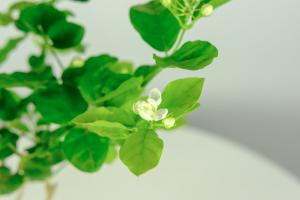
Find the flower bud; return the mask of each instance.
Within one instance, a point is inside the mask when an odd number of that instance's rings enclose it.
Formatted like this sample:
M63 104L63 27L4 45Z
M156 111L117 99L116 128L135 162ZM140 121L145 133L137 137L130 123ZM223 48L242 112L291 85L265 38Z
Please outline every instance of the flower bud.
M74 57L71 62L71 66L74 67L82 67L84 64L84 60L82 58L78 57Z
M201 8L201 14L204 16L209 16L213 13L214 9L214 7L210 4L204 4Z
M174 127L176 120L176 119L172 117L169 117L163 120L163 125L164 123L165 128L169 129L173 127Z
M172 0L161 0L161 4L166 7L170 7L172 3Z

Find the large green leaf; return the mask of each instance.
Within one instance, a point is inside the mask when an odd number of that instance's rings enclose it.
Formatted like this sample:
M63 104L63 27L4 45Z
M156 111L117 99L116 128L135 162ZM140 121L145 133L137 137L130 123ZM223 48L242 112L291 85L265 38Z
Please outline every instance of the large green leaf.
M179 23L169 10L164 7L157 1L150 1L149 3L133 6L130 10L130 16L131 22L135 28L141 36L150 46L159 51L166 51L172 48L177 39L180 29Z
M19 188L20 188L24 181L24 178L21 176L17 174L15 174L15 175L11 173L10 169L9 169L6 167L0 167L0 195L4 195L9 194L15 191Z
M88 132L82 129L71 129L67 135L62 145L63 151L66 157L74 166L82 171L87 172L94 172L98 170L102 165L105 161L109 146L109 140L91 132Z
M11 132L10 131L5 129L1 129L0 132L0 160L2 160L10 156L15 152L16 146L17 141L19 137L15 134Z
M34 102L38 111L40 112L44 119L50 122L61 124L65 124L71 121L73 118L82 113L87 109L87 104L81 96L78 90L74 87L66 86L62 85L62 86L57 85L57 86L45 89L42 89L36 92L34 98Z
M8 88L17 87L25 87L33 89L43 88L50 84L54 84L56 81L55 77L53 76L52 71L50 67L46 68L41 72L17 72L10 74L0 74L0 87Z
M16 37L9 39L5 45L1 48L0 49L0 67L1 65L8 57L13 50L15 50L15 49L25 37L23 36L19 37Z
M162 108L167 108L169 111L169 113L172 117L179 118L183 115L193 110L197 107L198 107L198 101L200 97L202 91L204 80L203 78L184 78L186 79L182 79L176 80L168 84L164 90L162 94L162 102L160 106Z
M176 67L191 70L196 70L201 69L207 66L212 63L213 59L217 57L218 55L218 49L208 42L204 41L198 41L200 40L196 41L190 42L185 43L182 47L173 54L171 56L164 58L154 55L154 59L155 59L158 66L165 67Z
M74 123L79 125L82 124L91 123L95 122L99 120L103 120L113 122L117 122L130 127L135 125L135 123L134 116L130 113L121 108L111 107L102 107L98 108L93 108L82 114L73 119Z
M120 151L120 157L122 161L129 169L133 173L138 176L157 166L158 162L159 163L163 148L163 142L157 135L154 131L148 130L149 131L135 133L128 138L122 147Z
M55 48L62 49L74 47L79 45L81 42L83 38L84 34L84 29L82 26L72 23L62 20L51 25L48 30L47 33L52 42L52 44Z

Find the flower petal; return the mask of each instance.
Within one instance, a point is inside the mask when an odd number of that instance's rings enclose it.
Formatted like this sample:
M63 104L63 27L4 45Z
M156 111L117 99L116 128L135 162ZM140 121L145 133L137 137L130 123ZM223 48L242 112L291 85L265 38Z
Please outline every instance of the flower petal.
M168 114L168 109L160 109L154 113L153 117L154 121L159 121L166 118Z
M158 108L158 107L161 103L162 102L161 93L159 89L155 88L153 88L149 93L149 95L147 101L151 104L156 108Z
M134 107L138 115L139 113L140 117L144 119L145 120L149 121L153 121L153 116L155 112L155 109L153 105L145 101L138 101L135 105Z

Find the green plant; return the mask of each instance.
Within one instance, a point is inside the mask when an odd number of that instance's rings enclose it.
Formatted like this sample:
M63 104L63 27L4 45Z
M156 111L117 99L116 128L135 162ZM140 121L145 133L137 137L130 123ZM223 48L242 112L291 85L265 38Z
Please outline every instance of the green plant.
M150 81L163 70L170 67L188 70L199 70L209 65L218 54L217 49L209 42L197 40L183 43L184 33L193 27L196 21L210 15L215 9L230 0L158 0L130 7L130 21L143 40L158 52L153 56L155 64L146 65L135 68L131 63L122 61L111 55L100 55L82 59L78 57L85 49L82 40L85 32L84 27L72 21L72 11L58 9L59 0L29 1L14 2L5 12L0 12L0 27L15 25L21 36L11 38L0 50L0 66L6 60L20 42L33 38L41 52L37 55L31 55L28 60L29 66L28 72L0 73L0 118L1 122L0 133L0 195L12 193L30 181L45 181L48 189L48 200L54 192L49 180L56 174L56 169L68 162L83 172L96 172L104 163L111 163L118 155L131 172L138 176L157 166L163 150L163 142L155 131L159 129L173 129L185 124L184 116L199 107L198 101L203 87L204 78L188 78L176 80L168 84L161 94L158 89L152 89L147 96L143 96L144 89ZM59 53L72 52L76 54L67 67L59 60ZM47 60L49 56L55 58L62 73L55 76L51 65ZM18 157L19 163L16 171L12 171L7 164L7 160L13 156ZM24 138L30 141L30 147L21 148L18 142ZM29 92L18 94L15 88L27 88Z

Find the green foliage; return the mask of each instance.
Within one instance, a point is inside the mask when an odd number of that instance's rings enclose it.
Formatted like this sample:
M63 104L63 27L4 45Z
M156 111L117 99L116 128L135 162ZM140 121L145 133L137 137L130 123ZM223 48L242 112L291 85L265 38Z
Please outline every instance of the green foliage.
M0 166L0 195L7 194L11 193L15 191L22 185L24 181L23 177L17 174L12 174L9 168Z
M204 81L204 79L202 78L188 78L184 79L179 79L172 82L167 85L162 94L162 98L163 100L161 105L159 106L162 108L168 108L169 112L170 115L176 118L178 118L194 109L194 108L198 103L201 94Z
M95 172L101 167L105 160L108 152L109 146L109 140L96 134L92 132L88 132L82 129L71 129L68 133L62 145L63 152L68 160L76 167L82 171L87 172Z
M138 176L142 174L155 167L159 162L162 153L163 147L163 142L154 131L142 131L134 134L129 137L126 141L122 147L120 151L120 157L123 163L129 168L131 172Z
M12 155L15 151L16 147L16 143L18 139L18 136L16 134L12 133L9 130L3 129L1 130L0 131L0 160L2 160Z
M181 48L174 52L171 56L162 58L155 55L154 58L156 61L157 65L161 66L162 67L176 67L189 70L196 70L201 69L207 66L212 63L213 59L217 57L218 55L218 49L208 42L202 41L194 41L192 42L188 42L184 44Z
M3 63L6 59L7 59L9 55L18 45L22 40L23 42L24 37L23 36L21 37L17 37L9 39L8 42L3 46L5 47L0 48L0 67L2 62Z
M28 49L27 70L7 73L0 72L0 195L9 194L19 189L25 182L38 181L48 182L67 162L81 171L90 173L98 171L103 165L112 163L118 157L132 173L138 176L144 174L158 165L163 151L163 143L158 134L160 129L171 131L185 124L184 116L199 107L199 101L205 79L195 77L176 80L166 85L162 93L157 89L151 89L147 97L143 94L147 86L159 73L167 68L178 68L188 70L198 70L210 65L218 55L218 50L211 43L199 40L193 41L184 41L184 34L200 19L207 16L201 12L203 5L211 4L215 9L230 0L210 0L194 1L173 0L169 1L155 0L132 6L129 13L130 20L134 28L145 42L157 51L152 63L136 66L131 61L124 61L108 54L87 57L85 49L89 46L82 42L85 32L85 27L73 21L75 13L64 6L69 5L67 1L62 5L59 0L26 0L11 3L7 10L0 12L0 27L4 29L13 24L21 36L7 39L0 49L0 65L4 65L9 58L19 61L21 59L10 56L23 40L29 41L33 39L39 51ZM76 54L66 65L65 60L60 60L60 56L66 53ZM12 172L6 165L9 159L15 159L17 163ZM30 141L28 146L23 147L22 142L25 138ZM72 0L83 3L89 0Z
M150 1L149 3L133 6L130 10L130 16L131 22L135 28L141 36L150 46L159 51L166 51L172 48L172 47L176 41L178 35L180 31L180 27L176 19L169 10L162 6L159 2L155 1Z
M81 96L77 88L63 85L56 85L58 86L53 86L46 89L37 90L34 96L34 103L37 109L44 118L46 120L53 123L66 124L72 120L73 118L82 113L87 109L87 104Z

